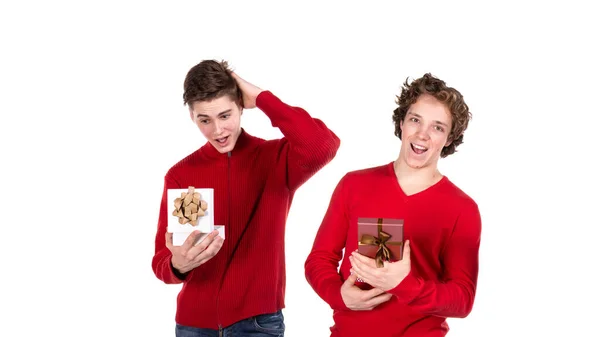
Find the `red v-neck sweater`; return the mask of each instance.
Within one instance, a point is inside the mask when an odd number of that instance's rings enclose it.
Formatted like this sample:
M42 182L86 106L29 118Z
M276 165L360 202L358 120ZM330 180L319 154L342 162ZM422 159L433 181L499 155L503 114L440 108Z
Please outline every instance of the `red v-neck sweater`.
M274 312L284 307L285 275L284 235L286 219L295 191L307 180L334 158L341 141L322 121L313 118L303 109L289 106L268 91L263 91L256 99L257 107L269 117L274 127L278 127L285 137L267 141L250 135L243 129L233 151L221 155L209 142L170 168L165 177L164 191L161 202L152 268L158 279L168 284L183 283L177 302L176 323L186 326L217 329L255 315ZM225 225L225 239L223 247L212 259L183 276L175 274L170 263L172 255L165 245L165 234L167 226L167 202L167 188L188 188L214 188L214 219L216 225Z
M331 327L332 336L350 337L355 336L417 336L422 337L445 336L448 330L446 317L466 317L471 310L474 301L478 272L478 253L480 244L481 220L477 204L446 177L424 191L408 196L402 190L397 181L392 162L387 165L351 172L343 177L334 191L327 211L305 264L306 278L318 295L332 307L335 326ZM391 299L370 311L354 311L347 308L342 300L340 289L344 280L348 278L351 265L348 256L358 248L357 221L359 217L404 219L404 229L405 239L410 240L411 254L411 272L397 287L388 291L393 295ZM338 264L341 259L341 266L338 273Z

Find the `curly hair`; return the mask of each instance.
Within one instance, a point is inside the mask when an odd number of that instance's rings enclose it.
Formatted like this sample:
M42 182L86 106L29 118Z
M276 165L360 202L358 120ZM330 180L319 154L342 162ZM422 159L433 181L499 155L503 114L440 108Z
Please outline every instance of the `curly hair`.
M194 102L209 101L225 96L229 97L240 106L242 106L242 93L232 75L227 62L223 61L219 62L215 60L204 60L190 69L187 74L184 81L184 89L183 98L184 104L191 106Z
M393 121L395 125L395 135L401 139L402 133L400 126L405 117L410 106L415 103L421 94L429 94L435 97L439 101L447 106L450 111L452 119L452 125L448 140L452 140L450 144L442 149L441 156L443 158L456 152L456 148L463 142L463 134L467 127L472 115L460 92L452 87L448 87L444 81L437 78L428 73L409 84L407 78L403 85L401 93L397 98L396 103L398 106L393 113Z

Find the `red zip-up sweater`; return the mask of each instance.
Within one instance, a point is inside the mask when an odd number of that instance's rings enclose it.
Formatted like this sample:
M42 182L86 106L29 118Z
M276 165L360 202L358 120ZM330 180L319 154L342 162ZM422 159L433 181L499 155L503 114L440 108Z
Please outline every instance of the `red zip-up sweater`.
M276 140L265 140L251 136L243 128L233 151L221 155L209 142L170 168L166 174L155 243L155 254L152 261L152 268L158 279L168 284L184 283L177 299L176 323L187 326L218 329L255 315L274 312L284 307L286 277L284 247L286 219L295 191L312 176L334 158L341 141L322 121L313 118L303 109L289 106L268 91L264 91L256 98L256 106L270 118L273 126L280 129L284 137ZM225 240L222 248L213 258L185 275L176 275L171 264L171 254L165 245L165 234L167 227L167 188L214 188L214 215L215 225L225 225Z
M333 193L329 207L316 236L312 250L305 263L305 274L309 283L320 297L330 305L333 310L334 325L331 329L331 336L341 337L378 336L401 336L438 337L445 336L449 328L445 317L466 317L471 310L474 301L478 272L478 257L481 229L481 219L477 204L445 176L437 183L423 191L407 196L399 186L392 162L387 165L350 172L341 179ZM340 290L343 282L349 277L350 263L348 256L358 248L358 226L357 221L359 217L404 219L404 235L406 240L410 240L411 256L411 271L399 285L388 292L393 294L392 299L368 311L354 311L347 308L343 302ZM365 284L356 284L366 290ZM342 260L339 272L338 263Z

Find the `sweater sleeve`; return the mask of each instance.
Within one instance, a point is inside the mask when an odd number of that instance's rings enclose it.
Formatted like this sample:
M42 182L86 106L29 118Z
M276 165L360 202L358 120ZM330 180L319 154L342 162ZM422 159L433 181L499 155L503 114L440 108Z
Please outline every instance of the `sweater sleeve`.
M167 189L172 188L178 188L177 184L174 179L168 174L165 177L164 189L160 207L157 232L155 239L155 253L152 262L152 268L157 278L167 284L177 284L182 283L185 276L185 274L178 273L172 266L171 261L172 255L170 251L166 246L165 240L165 236L167 229Z
M284 136L283 141L288 150L286 158L286 170L288 189L294 191L334 158L340 145L340 140L321 120L313 118L302 108L292 107L284 103L269 91L263 91L258 96L256 100L257 107L261 109L269 118L274 127L278 127Z
M389 292L397 296L399 301L406 303L416 310L424 314L448 317L464 318L470 313L474 302L478 273L478 260L481 230L481 220L478 207L474 202L470 202L463 210L456 221L453 232L446 246L441 255L441 260L443 267L443 273L440 281L425 280L418 276L413 269L400 284ZM412 246L418 246L418 242L411 242Z
M338 184L334 191L327 211L320 227L317 233L312 249L305 262L305 275L308 282L318 295L335 310L342 310L347 309L341 295L341 287L343 283L343 278L338 271L339 262L342 258L343 250L345 246L348 229L348 219L345 202L344 182L345 176Z

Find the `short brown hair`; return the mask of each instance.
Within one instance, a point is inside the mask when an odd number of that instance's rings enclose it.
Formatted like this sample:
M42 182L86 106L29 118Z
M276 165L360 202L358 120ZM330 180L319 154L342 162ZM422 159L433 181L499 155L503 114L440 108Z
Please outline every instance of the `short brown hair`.
M428 73L409 84L407 78L403 86L400 96L397 96L396 104L399 106L393 111L393 121L395 125L395 135L401 139L402 133L400 126L405 117L410 106L415 103L421 94L429 94L435 97L439 101L447 106L450 111L452 119L452 127L448 139L452 141L450 145L446 146L442 149L441 156L443 158L456 152L456 148L463 142L463 134L467 127L472 115L460 92L452 87L448 87L444 81L437 78Z
M242 106L242 93L233 77L226 61L204 60L189 70L184 81L184 88L183 99L184 103L191 107L194 102L205 101L210 101L224 96L228 96L239 105Z

